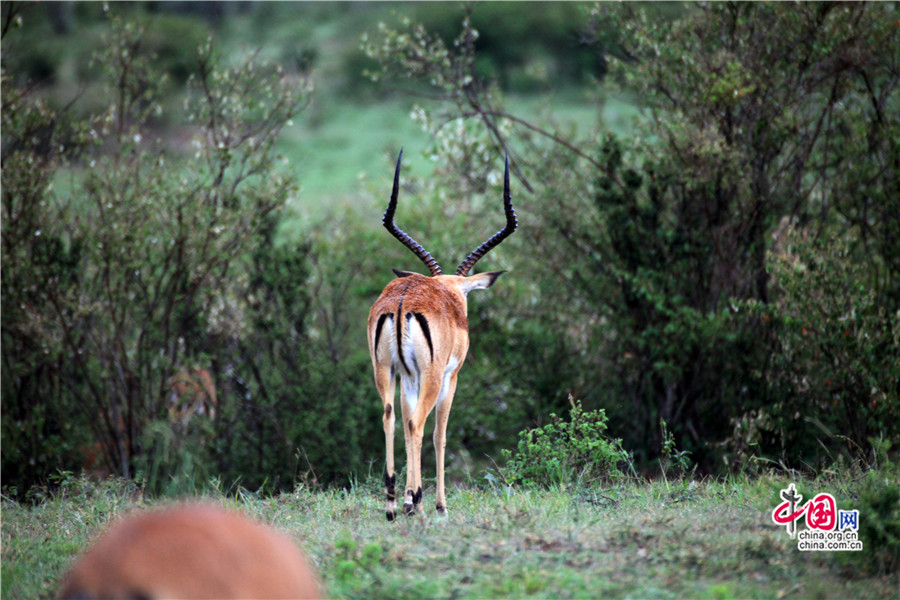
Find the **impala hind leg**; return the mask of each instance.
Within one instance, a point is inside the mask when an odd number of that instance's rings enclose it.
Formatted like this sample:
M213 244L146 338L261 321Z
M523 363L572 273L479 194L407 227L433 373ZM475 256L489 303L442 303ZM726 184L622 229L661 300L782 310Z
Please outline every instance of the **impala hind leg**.
M391 403L385 403L383 421L386 446L386 466L384 478L385 480L386 504L386 517L388 521L392 521L396 515L396 476L394 462L394 441L395 417Z
M410 516L419 511L423 493L421 485L421 451L425 417L418 416L419 410L416 411L404 411L403 420L404 424L405 444L407 452L407 478L403 506L404 515ZM405 413L412 412L411 416ZM403 403L404 409L407 404Z
M419 511L423 494L420 479L421 461L420 463L421 449L421 435L417 446L411 438L416 436L407 436L407 479L406 490L404 495L403 512L406 516L411 516L415 514Z
M384 410L383 415L383 425L385 438L386 458L384 478L385 482L386 504L385 514L388 521L392 521L396 515L396 477L394 459L394 436L396 418L393 405L395 389L395 378L388 373L377 373L376 378L376 385L382 398Z
M404 499L403 509L405 514L410 515L421 511L422 491L421 455L426 419L433 408L440 392L442 379L438 376L430 375L425 378L418 390L408 389L406 385L401 384L401 403L403 407L403 423L407 452L407 484Z
M417 451L416 437L415 433L417 429L415 416L418 408L418 391L413 383L408 380L401 378L400 395L400 403L402 411L402 426L404 435L406 454L406 484L403 505L403 513L408 516L415 514L417 506L422 496L419 472L421 468L420 456L421 440L420 436Z
M446 387L442 392L445 397L437 404L436 415L436 422L433 439L436 455L437 480L436 489L436 509L439 515L447 515L447 506L445 494L444 469L447 424L457 381L456 372L448 376Z

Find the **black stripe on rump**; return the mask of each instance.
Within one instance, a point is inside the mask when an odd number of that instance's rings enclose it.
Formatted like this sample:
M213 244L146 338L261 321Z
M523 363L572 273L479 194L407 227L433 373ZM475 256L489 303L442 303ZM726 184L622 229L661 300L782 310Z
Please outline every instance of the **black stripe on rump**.
M411 314L415 317L424 334L426 339L428 343L429 348L431 357L431 361L433 362L433 344L427 319L422 313L417 312L413 312L409 314Z
M374 350L377 351L379 341L382 329L384 322L387 318L391 316L389 313L383 313L379 318L376 325L376 329L374 341Z
M400 362L407 374L411 372L406 363L403 350L402 335L402 320L401 315L402 311L403 297L401 297L398 305L396 321L396 334L397 346Z

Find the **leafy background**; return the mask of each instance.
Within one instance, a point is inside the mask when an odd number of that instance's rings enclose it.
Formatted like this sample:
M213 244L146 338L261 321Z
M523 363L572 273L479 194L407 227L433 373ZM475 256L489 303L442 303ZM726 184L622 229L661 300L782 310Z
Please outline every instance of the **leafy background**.
M364 317L394 268L417 269L421 265L379 228L396 152L406 148L398 221L442 261L458 260L499 227L502 155L510 152L520 230L478 266L510 271L494 289L470 299L471 347L454 403L448 448L451 479L466 481L516 447L520 431L547 423L577 399L586 411L601 409L639 471L652 473L675 446L688 453L701 472L716 474L774 466L814 469L895 459L900 411L900 96L900 28L895 4L805 4L617 5L570 3L391 4L387 3L15 3L3 3L2 282L2 466L4 495L23 499L62 471L91 470L135 479L150 493L181 494L220 482L269 493L305 484L341 485L383 470L380 413L365 346ZM173 420L169 378L190 369L208 370L216 383L217 411Z

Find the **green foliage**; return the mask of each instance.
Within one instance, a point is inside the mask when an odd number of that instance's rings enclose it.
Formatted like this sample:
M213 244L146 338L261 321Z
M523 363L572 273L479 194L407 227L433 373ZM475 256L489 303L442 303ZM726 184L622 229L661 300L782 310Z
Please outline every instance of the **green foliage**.
M154 10L150 4L110 6L105 3L82 4L56 3L45 5L10 1L3 6L3 21L8 29L3 32L3 62L9 76L22 86L37 84L51 106L82 118L88 118L104 110L108 102L100 83L102 67L91 58L103 52L110 12L140 27L143 33L132 51L152 60L156 72L182 86L198 68L197 49L207 41L212 31L211 26L198 17L161 10ZM181 123L170 113L182 100L177 94L163 95L158 100L167 109L155 115L154 125Z
M690 452L685 450L678 450L674 437L667 429L665 421L661 419L660 426L662 433L662 447L661 451L660 464L664 479L670 467L674 467L677 473L684 474L688 471L691 465Z
M812 455L824 447L832 451L845 450L852 457L872 459L875 453L868 440L896 432L900 420L900 314L881 303L877 291L870 283L872 265L859 261L857 232L827 230L818 238L809 232L786 223L779 231L779 240L768 261L772 290L777 300L767 305L749 304L749 308L779 340L766 372L769 383L777 392L778 401L765 408L766 421L760 424L768 433L762 441L770 453L780 447L791 447L797 454Z
M157 15L150 18L142 19L143 35L140 52L153 57L155 67L172 79L176 84L184 84L192 76L196 76L199 65L197 58L197 50L207 42L211 34L210 28L199 18L182 15Z
M17 83L22 84L29 80L36 81L48 81L54 78L65 55L65 47L53 34L52 25L46 14L35 6L22 3L3 3L2 11L3 31L3 63L8 72L7 76L18 79ZM27 21L33 34L11 43L7 33L14 28L23 27Z
M562 267L571 284L569 288L590 303L603 325L588 333L589 346L608 349L606 359L593 367L603 379L587 383L591 394L599 396L614 420L629 424L625 447L636 448L637 459L644 464L665 445L658 422L665 420L674 443L708 466L714 449L701 440L723 434L721 427L737 409L765 392L760 376L747 376L765 356L765 339L759 339L757 323L735 309L729 298L760 293L750 275L756 270L754 249L761 241L752 236L719 241L725 221L741 215L723 212L721 190L688 177L664 163L645 159L641 166L618 138L607 135L598 151L598 172L592 203L568 202L573 214L548 214L545 221L566 240L569 264Z
M610 62L612 78L622 89L636 93L652 117L632 139L618 139L601 130L564 131L507 113L496 73L481 69L477 7L468 11L457 34L449 36L408 20L396 29L384 25L365 47L381 64L380 77L405 78L427 86L444 100L439 110L425 105L413 114L435 138L433 154L441 170L457 174L459 194L469 194L494 156L511 150L514 177L540 201L522 203L523 232L541 252L521 247L539 267L530 271L531 286L507 306L526 307L525 298L552 308L535 319L567 358L555 395L541 397L538 411L557 401L561 390L573 390L604 405L643 465L664 447L657 424L664 418L675 443L708 470L745 463L734 455L793 453L793 461L819 462L815 445L794 445L800 430L778 438L784 417L828 423L823 396L799 406L790 392L792 367L779 350L799 347L786 331L767 325L757 306L772 308L782 294L769 265L772 234L784 218L797 218L815 236L827 238L831 231L851 231L860 289L871 296L871 322L862 347L846 347L839 358L851 387L841 399L847 409L872 390L895 389L896 337L885 319L896 319L896 249L898 125L896 63L900 39L890 5L803 5L798 11L771 4L721 3L690 8L666 20L639 5L595 5L586 36ZM866 453L866 437L894 426L896 401L878 398L887 405L873 427L856 418L847 438ZM839 304L847 305L847 289L835 289Z
M896 451L890 441L882 437L870 440L875 456L874 465L867 470L859 469L858 465L867 465L861 460L857 460L847 468L846 461L840 459L822 479L836 492L839 505L846 506L841 496L847 498L846 507L859 510L859 523L858 536L863 545L862 552L836 553L832 558L847 572L862 573L887 578L900 576L900 487L897 482L900 477L900 465L896 458Z
M514 446L523 427L565 410L567 395L585 398L585 410L601 407L641 467L669 469L692 460L705 472L763 463L754 456L816 468L849 458L875 459L870 438L897 439L900 166L896 7L886 3L653 5L498 4L405 6L397 27L396 6L242 4L213 27L220 35L213 52L203 21L173 16L174 5L75 4L70 33L50 18L57 5L4 3L3 72L2 431L4 487L19 496L60 469L76 472L98 454L94 472L128 473L158 492L185 493L216 477L269 493L303 483L343 483L383 461L380 413L360 326L393 267L418 269L417 261L378 227L398 145L407 147L400 220L442 260L458 260L498 227L503 154L509 151L520 230L487 257L482 267L509 271L490 292L470 297L471 344L450 423L450 477L470 479L484 457ZM218 411L180 424L172 421L168 380L182 369L207 369L216 381ZM392 126L410 108L406 101L359 107L405 85L428 94L405 127ZM323 80L314 115L282 137L283 127L308 99L310 65ZM637 98L644 119L617 137L608 132L621 98ZM601 84L563 94L580 105L577 123L560 112L559 82L585 82L606 72ZM551 90L545 99L504 97L516 90ZM360 86L363 68L387 86ZM286 228L281 206L300 199ZM294 168L304 177L302 192L284 172Z
M54 403L51 398L65 388L65 382L55 375L64 358L63 339L58 333L48 334L54 323L44 313L41 298L50 290L68 298L74 295L87 244L65 232L48 228L48 224L66 218L67 204L57 201L53 192L54 174L66 161L67 153L78 149L83 140L78 127L61 117L44 102L11 83L4 69L3 74L3 148L2 171L3 227L2 278L3 362L3 462L4 484L16 486L20 493L26 492L36 471L46 474L59 469L77 469L76 448L86 440L76 403Z
M223 70L217 64L210 44L200 50L184 117L194 131L192 156L182 159L167 155L150 122L162 112L158 94L165 81L154 69L152 57L142 53L144 33L141 28L111 16L107 42L98 62L106 78L109 102L101 114L82 121L50 111L29 89L4 85L3 234L3 410L14 419L3 419L4 483L25 490L59 467L77 469L87 451L100 450L103 470L129 477L139 475L150 489L162 489L172 478L205 480L213 431L212 413L197 414L192 428L178 425L171 418L170 378L185 369L207 369L221 356L216 341L239 337L246 299L235 294L241 287L244 256L259 245L263 223L270 222L294 187L291 179L276 171L273 145L282 127L303 107L304 91L284 86L276 67L250 63ZM85 442L89 431L96 445Z
M643 92L648 103L658 110L652 132L667 145L640 148L641 171L628 177L612 173L623 154L617 147L600 150L607 170L598 182L598 200L609 239L590 246L605 258L602 268L622 291L613 325L638 361L621 369L643 390L656 379L647 411L660 410L680 438L684 427L698 431L693 440L723 438L723 424L755 409L770 417L783 397L782 377L775 348L796 345L761 326L757 316L739 312L742 300L766 305L777 295L767 276L766 235L786 213L826 215L826 207L803 198L817 198L813 183L831 175L831 201L839 205L854 198L826 163L832 161L869 162L869 156L861 152L836 153L834 149L845 129L834 122L851 118L833 99L888 93L897 80L882 76L872 90L843 85L842 70L885 68L878 44L859 44L862 37L897 46L896 32L884 26L877 12L859 11L852 26L836 27L848 11L808 6L801 12L785 12L771 5L719 5L704 7L676 23L650 23L639 13L622 20L630 53L642 59L635 65L621 62L616 73ZM808 310L827 299L801 291ZM816 40L797 48L789 41L809 34L816 31ZM812 455L784 438L781 445L811 460ZM857 126L878 116L876 111L856 113ZM890 161L891 142L885 142L876 161ZM787 105L804 105L803 115L782 113ZM854 443L863 445L871 431L851 434ZM850 66L837 57L853 52L859 59ZM828 417L824 412L805 410L803 417ZM783 143L799 134L805 142L796 146ZM825 232L828 221L821 217L816 226ZM815 23L835 24L818 30ZM848 298L844 287L840 303Z
M867 556L862 563L866 570L877 574L896 573L900 568L900 489L896 484L896 479L892 481L875 469L866 474L866 483L859 498L860 524L859 533Z
M370 42L371 33L364 38L366 52L373 57L380 55L382 68L392 59L393 49L388 49L394 42L420 44L430 49L425 53L406 53L410 63L422 58L436 48L471 44L474 50L473 72L480 78L497 80L506 91L529 94L561 84L579 85L605 75L606 63L602 56L582 42L583 18L591 5L584 3L522 2L496 2L475 6L458 5L449 3L415 5L411 12L404 11L399 31L385 21L380 26L379 42L387 43L380 48ZM473 36L464 40L458 37L458 26L464 20L471 24ZM602 35L602 41L612 46L614 35Z
M360 585L360 579L362 572L371 571L382 564L383 548L376 542L369 543L363 549L358 549L356 542L351 538L347 537L338 539L335 543L336 558L335 573L337 580L343 585L356 587Z
M473 28L481 33L476 40L477 60L476 68L479 75L498 79L504 89L514 92L532 92L551 87L551 83L568 82L578 84L604 74L604 64L600 56L585 44L578 43L584 15L590 4L573 3L537 2L524 4L517 2L499 2L485 4L472 10L470 16ZM436 33L447 43L451 42L465 9L452 4L446 4L419 10L417 15L426 29Z
M569 421L565 421L554 414L550 414L550 422L540 427L521 431L516 451L503 450L503 456L508 461L502 472L506 480L512 483L547 487L604 484L615 480L623 476L618 465L631 459L621 446L621 440L608 438L606 434L608 420L604 410L584 411L579 401L569 399L572 403Z

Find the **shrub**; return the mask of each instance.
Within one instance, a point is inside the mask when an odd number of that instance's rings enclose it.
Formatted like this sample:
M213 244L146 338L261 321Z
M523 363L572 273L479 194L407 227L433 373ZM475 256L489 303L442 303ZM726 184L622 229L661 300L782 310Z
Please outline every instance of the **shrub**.
M834 560L855 576L862 572L885 577L900 572L900 484L900 464L896 459L896 450L892 454L893 444L888 440L881 438L869 440L875 456L871 470L861 472L852 468L848 470L842 459L826 477L847 481L846 491L849 507L859 511L859 539L863 544L863 552L835 553ZM863 464L857 460L851 467Z
M858 506L860 513L860 537L864 544L865 562L865 569L881 574L888 573L896 573L900 568L900 490L896 486L896 477L891 481L877 470L872 470L867 475Z
M630 460L628 453L621 447L621 440L606 437L607 419L604 409L584 412L580 402L571 399L570 421L565 421L552 412L550 422L544 426L520 432L520 439L516 451L503 450L503 455L508 461L502 471L508 482L540 486L572 486L582 484L590 485L607 482L623 475L617 466Z
M851 457L873 462L876 454L869 440L883 436L896 445L900 413L900 322L896 307L884 306L872 281L872 266L858 255L858 238L853 230L843 232L828 227L817 236L810 231L786 222L778 233L779 242L767 259L774 301L767 305L752 303L748 306L777 338L778 342L766 368L766 379L776 401L765 409L766 420L754 419L770 433L759 440L768 452L789 446L796 455L812 463L821 449L848 451Z
M105 78L108 103L102 114L84 120L50 110L30 88L9 86L3 73L3 374L2 380L4 484L24 491L59 468L78 470L82 454L94 441L106 470L127 477L141 475L150 488L176 477L206 479L213 422L178 429L169 417L169 379L184 369L214 369L231 342L243 334L242 316L250 301L243 293L248 255L267 241L265 232L294 188L293 179L278 172L273 147L282 127L304 107L306 88L285 81L277 67L250 62L228 69L219 67L211 42L194 55L197 76L192 80L183 118L192 136L192 156L183 158L168 152L151 123L163 110L159 95L167 80L156 72L153 57L144 53L144 31L113 16L104 52L97 59Z
M577 390L605 406L641 462L648 466L663 445L658 424L664 418L675 443L696 458L701 470L722 468L721 441L731 433L729 423L746 424L756 437L767 426L787 387L777 362L778 333L747 305L767 306L778 300L766 269L772 233L784 216L792 215L826 237L830 227L855 226L861 286L879 296L872 304L893 307L879 314L879 342L864 339L856 351L869 353L861 370L851 365L855 355L843 351L840 360L855 372L844 400L867 398L866 378L878 364L895 373L896 352L882 343L893 335L883 316L895 318L898 274L897 247L897 111L891 111L898 83L886 48L896 48L900 38L885 5L808 4L790 11L777 4L719 4L686 9L674 22L655 18L641 6L596 4L587 35L610 61L610 76L653 109L631 139L618 139L602 129L579 127L577 133L526 121L505 111L496 75L479 69L484 37L474 25L477 10L468 15L452 44L432 29L407 23L395 31L384 26L365 50L383 66L376 76L408 79L428 85L444 100L442 118L429 120L457 133L455 139L435 145L435 159L447 169L479 179L485 156L510 152L512 173L534 197L522 205L523 229L531 225L534 281L546 278L555 284L531 295L563 324L549 331L575 363L557 390ZM873 433L868 424L850 421L855 442ZM894 416L878 414L878 430L890 431ZM897 379L876 375L879 393ZM616 30L617 54L604 42ZM836 287L839 303L852 296ZM440 114L428 105L416 115ZM806 451L790 447L801 463Z

